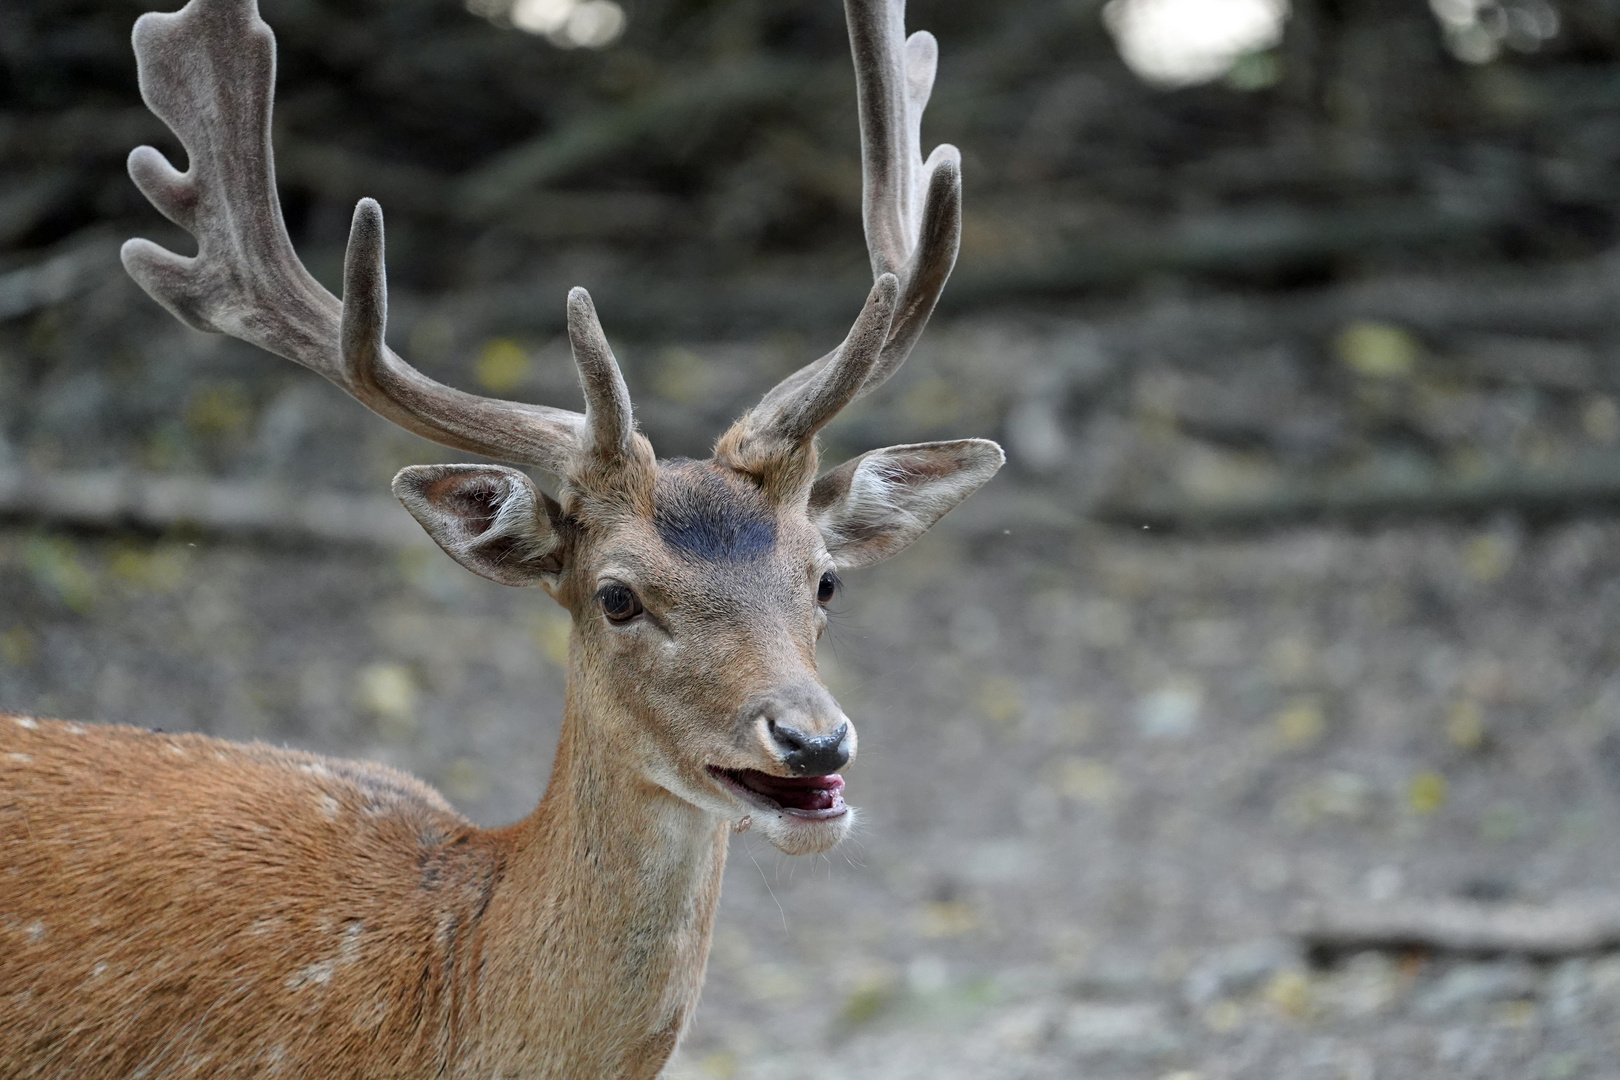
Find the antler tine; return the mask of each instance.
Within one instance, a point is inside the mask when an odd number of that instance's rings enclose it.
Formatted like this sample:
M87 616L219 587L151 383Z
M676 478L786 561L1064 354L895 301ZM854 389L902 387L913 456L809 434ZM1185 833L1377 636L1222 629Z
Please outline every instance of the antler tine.
M448 446L562 473L587 436L581 413L465 394L425 377L388 349L383 340L386 312L382 217L375 201L365 199L356 207L345 268L345 296L342 305L307 272L291 246L276 194L270 128L275 71L275 37L258 15L255 0L192 0L176 14L148 13L137 21L132 35L143 100L180 138L190 162L183 174L151 147L139 147L129 155L130 177L159 211L197 237L198 254L188 259L141 238L127 241L121 253L126 270L152 297L193 328L233 335L309 368L338 385L376 413L419 435Z
M409 430L444 445L540 467L558 476L566 473L569 461L585 443L586 417L576 412L472 395L438 383L407 364L384 344L387 310L383 220L380 206L373 199L361 199L354 213L345 261L344 294L341 308L339 368L332 372L291 356L326 376L376 413Z
M586 422L591 434L591 447L597 455L630 459L635 454L632 442L634 424L631 403L622 374L605 336L589 293L583 287L574 287L568 296L568 329L573 357L579 370L582 389L587 401Z
M809 440L862 390L888 341L896 311L898 280L893 273L880 274L859 317L844 341L829 357L827 362L806 377L802 383L783 393L771 392L749 416L750 430L766 433L789 446L798 446Z
M866 395L887 380L903 363L923 329L955 264L961 229L960 154L953 145L940 145L924 161L921 156L920 122L933 87L938 51L936 39L927 31L904 35L904 0L844 0L856 73L863 162L863 221L874 278L893 273L898 278L898 296L888 336L879 355L850 400ZM808 392L818 375L841 354L841 347L787 377L765 397L764 405Z
M954 146L943 144L921 159L921 121L933 88L938 56L937 40L927 30L904 36L904 0L844 0L857 81L863 162L863 219L874 276L891 271L900 279L900 294L888 344L857 396L862 396L883 383L903 363L928 320L955 262L960 240L960 154Z

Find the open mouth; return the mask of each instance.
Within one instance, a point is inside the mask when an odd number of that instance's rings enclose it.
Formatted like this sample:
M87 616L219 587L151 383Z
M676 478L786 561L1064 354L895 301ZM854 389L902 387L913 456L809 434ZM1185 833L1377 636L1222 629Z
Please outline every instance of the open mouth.
M848 812L842 796L844 779L836 774L806 777L781 777L746 769L725 769L709 766L710 773L746 800L766 809L780 811L793 816L817 820L834 818Z

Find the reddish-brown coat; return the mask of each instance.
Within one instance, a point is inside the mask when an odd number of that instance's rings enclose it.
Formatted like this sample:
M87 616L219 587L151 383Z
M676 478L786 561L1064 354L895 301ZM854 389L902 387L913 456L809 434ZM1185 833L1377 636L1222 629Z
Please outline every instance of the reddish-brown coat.
M647 854L696 811L661 791L624 799L623 778L604 777L566 734L549 797L529 819L507 829L480 830L455 813L432 788L386 767L197 736L0 715L0 1065L7 1078L211 1077L384 1078L487 1076L657 1076L697 1002L724 857L725 823L697 830L695 841Z
M392 770L257 745L237 745L198 735L0 717L0 850L4 850L0 896L0 1059L8 1076L69 1077L286 1075L397 1078L442 1076L466 1021L483 917L500 873L503 851L423 784Z

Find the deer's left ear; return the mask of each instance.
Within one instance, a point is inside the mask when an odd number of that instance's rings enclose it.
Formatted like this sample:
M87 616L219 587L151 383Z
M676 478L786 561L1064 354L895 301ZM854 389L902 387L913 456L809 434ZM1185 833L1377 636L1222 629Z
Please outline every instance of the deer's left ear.
M407 467L397 474L391 486L395 494L439 546L467 569L504 585L521 586L543 583L561 571L562 541L555 524L561 513L556 503L536 488L528 476L516 469L490 465L429 465Z
M904 549L945 514L992 477L1006 459L997 443L980 439L895 446L871 451L819 478L811 488L809 513L838 569L870 566Z

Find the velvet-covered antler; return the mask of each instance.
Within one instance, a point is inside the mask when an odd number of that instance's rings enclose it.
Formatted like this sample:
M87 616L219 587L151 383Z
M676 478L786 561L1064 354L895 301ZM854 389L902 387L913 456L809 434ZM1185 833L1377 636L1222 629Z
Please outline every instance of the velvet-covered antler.
M924 328L954 265L960 241L960 154L954 146L940 145L923 161L920 149L920 123L933 86L938 54L937 41L926 30L904 36L904 0L844 0L856 74L863 163L863 212L865 233L874 276L880 283L889 274L896 280L891 320L877 354L852 392L837 399L819 389L828 381L844 382L831 372L850 363L852 349L863 325L871 322L881 289L876 289L845 344L783 380L723 440L743 459L761 455L748 449L810 436L850 402L878 387L900 367ZM810 423L803 419L807 411L816 413Z
M133 39L143 100L180 138L190 161L184 174L148 145L131 152L128 171L159 212L197 237L198 255L185 258L142 238L127 241L121 254L127 270L147 292L191 327L239 337L317 372L390 421L438 443L564 474L579 453L628 446L633 426L627 393L588 296L579 289L570 294L567 320L588 404L586 413L477 396L456 390L422 375L385 345L386 300L381 209L367 198L355 210L345 264L344 295L341 303L310 276L291 246L276 193L270 134L276 43L254 0L191 0L179 13L147 13L136 22Z

